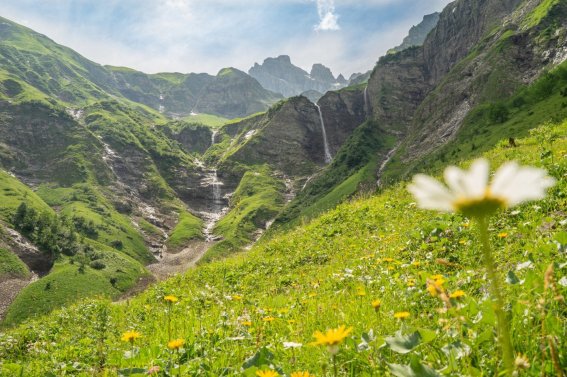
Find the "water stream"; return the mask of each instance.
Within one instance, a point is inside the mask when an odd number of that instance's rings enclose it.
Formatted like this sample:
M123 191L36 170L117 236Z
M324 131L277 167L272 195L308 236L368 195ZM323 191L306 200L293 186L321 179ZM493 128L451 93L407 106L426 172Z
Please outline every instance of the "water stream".
M324 160L327 164L331 162L333 158L330 152L329 146L328 144L326 131L323 117L321 109L319 105L315 104L316 107L318 111L321 125L323 138L324 148Z
M368 86L366 86L364 90L364 103L366 115L366 118L369 118L371 112L371 108L368 95Z

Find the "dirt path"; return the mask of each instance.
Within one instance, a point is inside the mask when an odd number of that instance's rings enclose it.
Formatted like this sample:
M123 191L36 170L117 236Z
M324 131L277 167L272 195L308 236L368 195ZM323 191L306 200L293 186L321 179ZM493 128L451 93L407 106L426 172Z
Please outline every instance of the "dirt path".
M173 275L186 272L189 268L193 267L204 254L215 242L197 241L193 241L188 247L177 253L164 253L162 258L156 263L146 266L146 267L155 277L159 281L164 280Z

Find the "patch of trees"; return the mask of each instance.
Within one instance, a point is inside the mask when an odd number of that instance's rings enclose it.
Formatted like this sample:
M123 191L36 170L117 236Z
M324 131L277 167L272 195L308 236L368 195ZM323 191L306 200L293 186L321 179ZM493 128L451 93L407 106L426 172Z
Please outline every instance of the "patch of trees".
M16 229L25 236L43 251L50 254L55 257L61 254L72 256L76 254L81 248L79 241L79 236L72 221L65 217L60 217L48 212L40 212L30 207L23 201L17 209L13 217L13 223Z

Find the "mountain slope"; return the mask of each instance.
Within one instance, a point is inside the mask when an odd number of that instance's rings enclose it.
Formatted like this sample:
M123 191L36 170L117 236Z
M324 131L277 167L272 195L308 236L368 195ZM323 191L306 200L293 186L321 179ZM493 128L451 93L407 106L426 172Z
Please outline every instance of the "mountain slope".
M503 370L495 340L495 320L492 301L487 300L485 270L479 267L478 241L475 227L460 214L431 212L417 209L404 184L398 184L376 196L343 204L308 224L254 247L250 252L216 263L209 264L160 284L126 303L111 304L103 300L90 300L27 323L0 336L0 352L5 356L0 372L37 376L60 370L96 370L108 374L147 373L150 368L189 374L206 370L215 375L255 375L257 371L274 368L282 375L304 370L324 376L333 362L326 348L311 346L315 333L343 326L349 330L334 359L338 375L401 375L392 371L427 371L427 375L493 375ZM551 158L540 159L541 146L536 138L518 139L518 147L499 146L485 154L495 167L511 159L548 169L558 182L544 200L519 206L513 211L502 211L493 218L491 237L500 277L509 276L502 288L516 348L526 361L519 373L528 376L560 373L566 356L564 302L566 269L564 251L567 241L564 229L550 225L564 220L564 213L556 210L564 205L566 161L561 158L567 146L567 122L537 131L551 132L558 136L551 147ZM427 288L428 280L437 279L447 297L433 296ZM173 352L166 347L169 339L184 339L184 348ZM129 329L142 334L131 344L119 338ZM164 295L173 295L180 300L172 305L164 300ZM123 358L132 347L140 352L133 358ZM400 320L395 313L408 313Z

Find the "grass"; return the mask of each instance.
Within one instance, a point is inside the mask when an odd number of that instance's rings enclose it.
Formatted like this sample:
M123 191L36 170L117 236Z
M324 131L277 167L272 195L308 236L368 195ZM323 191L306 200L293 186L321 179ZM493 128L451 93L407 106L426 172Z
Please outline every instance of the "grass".
M231 120L217 115L207 114L197 114L195 115L190 115L183 118L184 121L192 123L199 123L208 126L212 128L219 128Z
M187 211L182 211L179 216L179 220L169 237L166 244L169 249L177 251L186 246L191 240L203 238L202 229L203 225L203 221Z
M13 278L19 278L26 279L30 277L30 273L27 267L15 254L8 250L0 248L0 281Z
M77 261L67 258L63 258L56 263L48 275L30 284L20 292L8 310L1 326L12 326L28 318L46 314L59 307L73 303L85 298L94 296L114 298L135 286L140 278L148 275L145 269L135 260L100 244L92 242L93 247L101 257L98 261L102 263L105 267L99 270L90 266L90 261ZM81 262L85 263L82 271Z
M478 239L468 220L460 215L418 210L402 182L373 197L345 203L308 224L260 243L247 253L205 265L157 285L127 303L112 304L104 300L89 300L33 320L0 335L1 372L31 376L67 373L97 373L109 376L132 373L144 374L153 365L170 374L194 375L206 370L211 375L254 376L256 371L274 367L281 375L306 370L317 375L333 375L334 362L339 376L408 375L413 370L426 370L431 375L496 375L500 358L494 340L494 312L486 294L485 272L478 264ZM563 282L567 274L564 251L567 244L564 217L567 164L567 121L552 130L558 136L551 148L553 156L541 156L541 144L534 138L521 139L517 149L501 145L483 154L496 166L510 159L545 168L559 180L546 199L502 212L491 222L492 241L501 279L507 278L504 290L516 351L524 355L529 365L518 373L525 376L552 375L566 366L566 319L563 298L567 293ZM332 359L325 348L311 345L314 333L343 325L353 329L340 345L336 358ZM452 299L449 307L426 290L426 280L436 275L443 276L443 289L450 293L464 291L463 297ZM138 330L143 336L131 345L119 339L126 330ZM184 338L185 346L179 351L169 351L166 345L171 338ZM170 306L164 300L165 295L177 295L179 302ZM409 312L407 320L395 319L396 312ZM283 342L296 342L299 348L287 348ZM381 300L378 310L371 305L374 300ZM124 356L134 348L135 357Z
M35 193L28 187L22 183L16 178L4 171L0 169L0 202L2 204L0 208L0 218L7 222L11 222L12 217L21 203L25 201L29 207L34 209L39 212L53 212L51 208Z
M209 249L200 261L202 263L225 257L231 253L253 242L256 232L265 228L267 222L273 219L283 207L284 203L283 194L285 187L281 181L273 176L269 166L255 166L244 174L237 188L231 198L230 210L216 225L214 233L222 236L224 239Z

